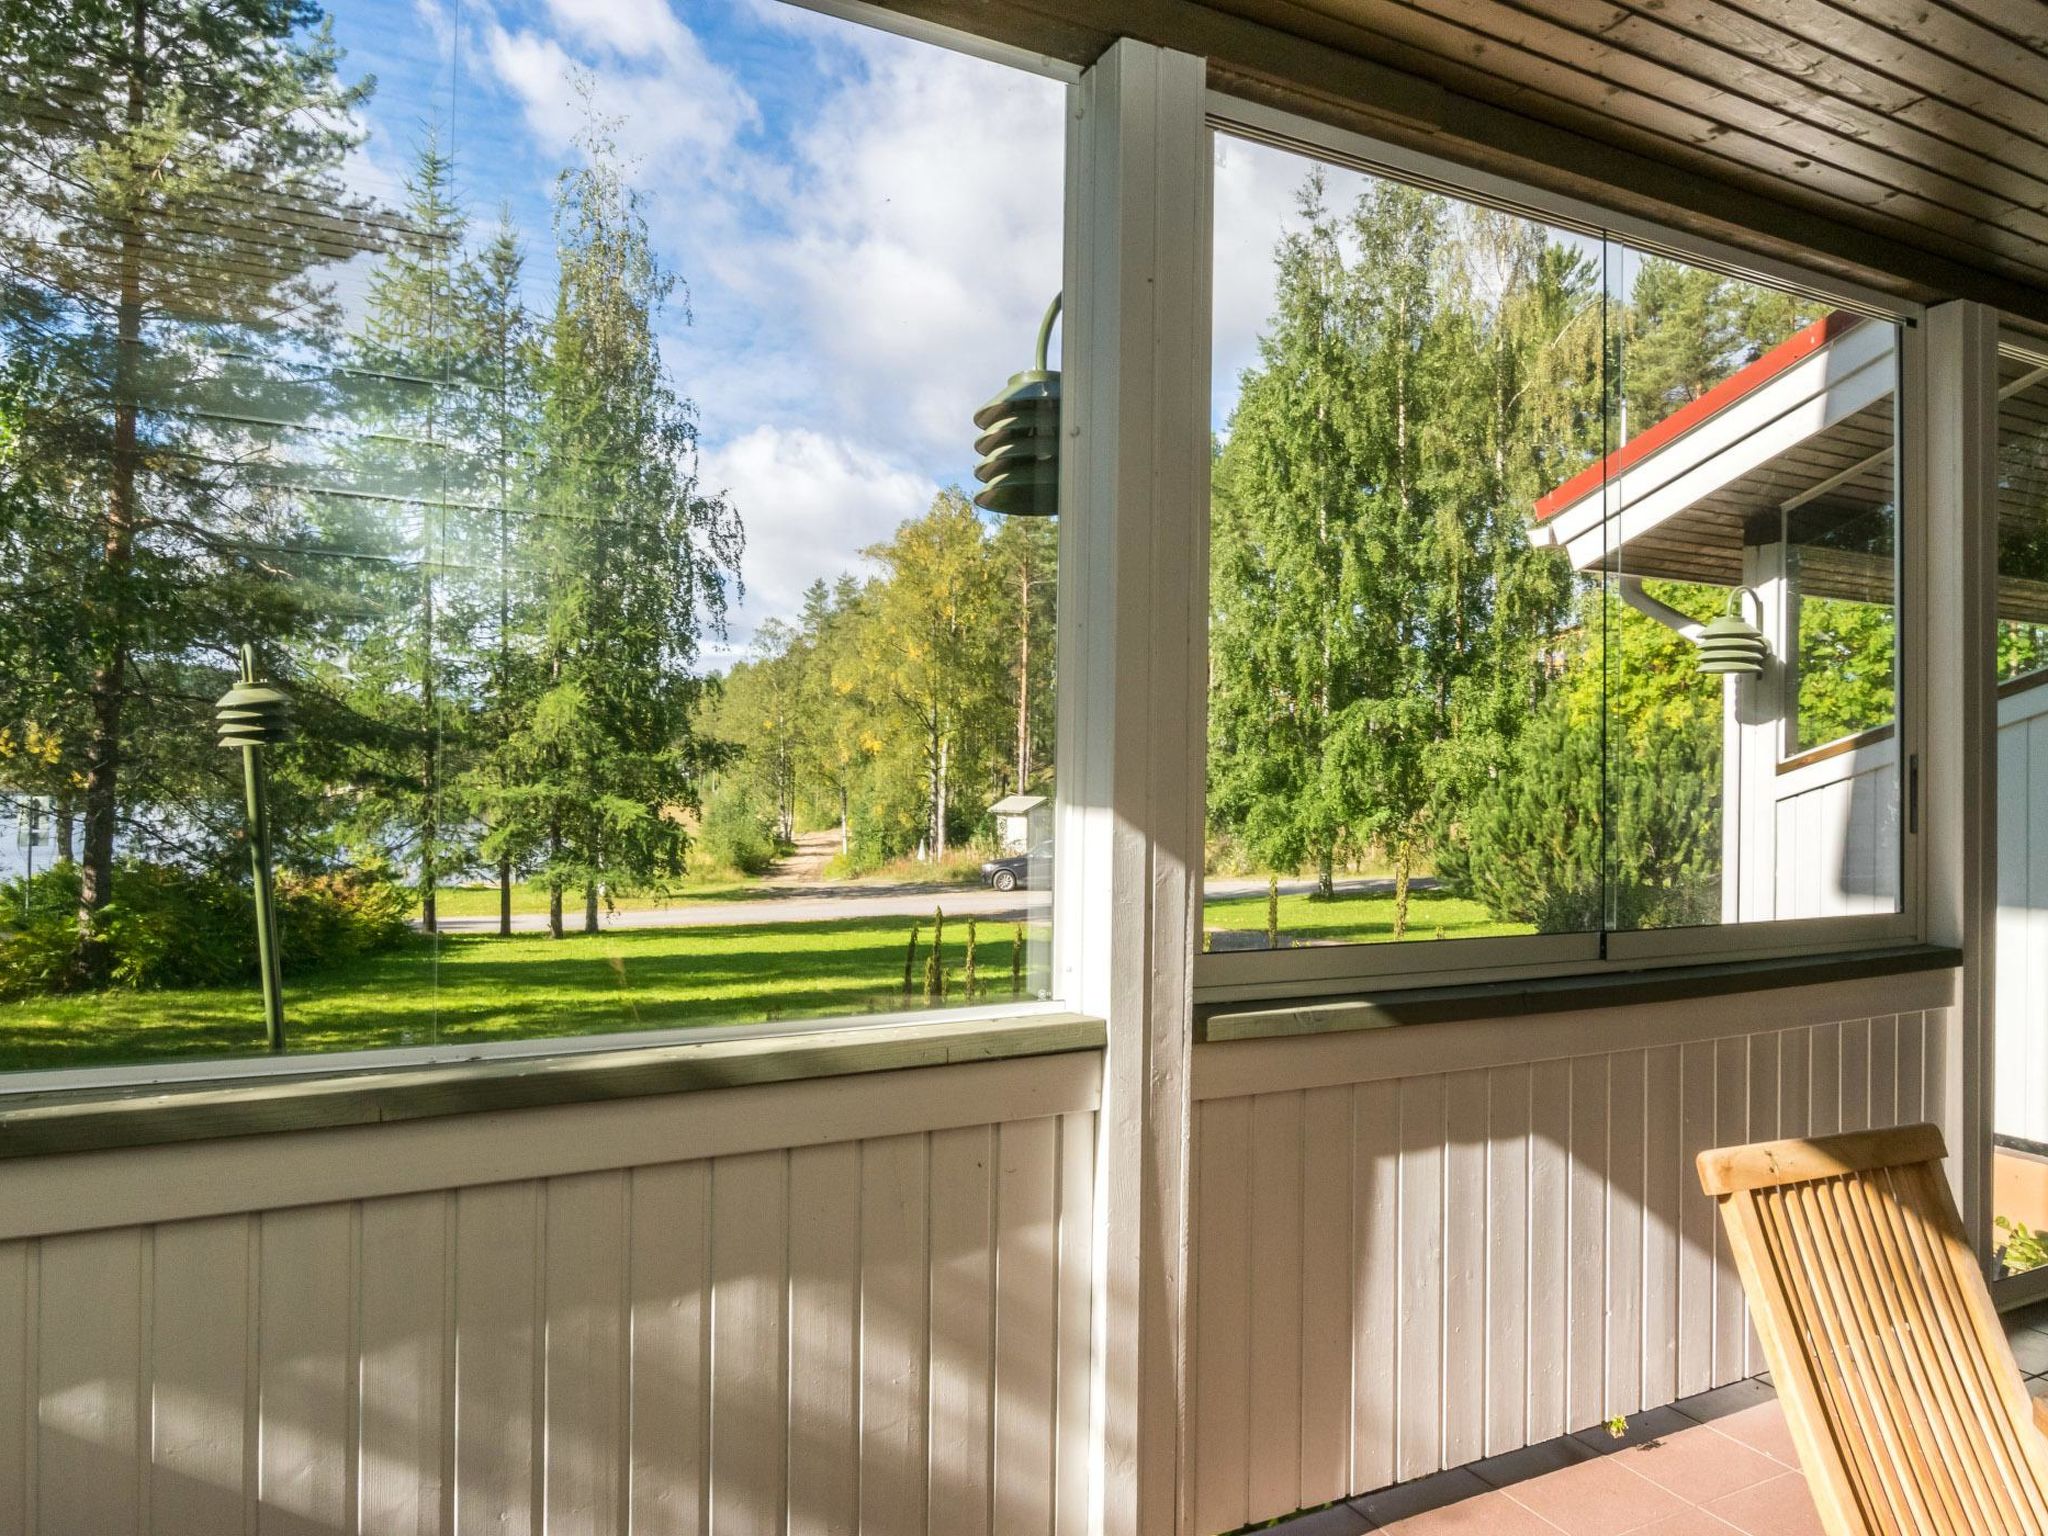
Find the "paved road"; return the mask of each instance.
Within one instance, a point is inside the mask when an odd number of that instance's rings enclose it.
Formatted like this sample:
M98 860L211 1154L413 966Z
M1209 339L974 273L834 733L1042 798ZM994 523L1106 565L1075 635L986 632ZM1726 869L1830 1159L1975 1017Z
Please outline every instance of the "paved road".
M984 888L936 884L912 885L854 882L797 881L768 885L759 896L747 900L687 902L657 908L600 913L601 926L605 929L738 926L833 920L928 916L939 905L948 915L1009 922L1047 912L1051 895L1042 891L999 892ZM1254 877L1221 877L1207 882L1209 899L1264 895L1267 882ZM449 933L494 933L497 927L496 915L442 919L440 930ZM1339 880L1338 892L1374 895L1391 893L1393 881L1386 879ZM546 931L546 913L515 914L511 922L515 932ZM1281 881L1281 894L1305 894L1314 890L1313 879ZM571 931L581 931L581 902L572 902L564 917ZM1433 881L1414 881L1417 890L1429 888Z

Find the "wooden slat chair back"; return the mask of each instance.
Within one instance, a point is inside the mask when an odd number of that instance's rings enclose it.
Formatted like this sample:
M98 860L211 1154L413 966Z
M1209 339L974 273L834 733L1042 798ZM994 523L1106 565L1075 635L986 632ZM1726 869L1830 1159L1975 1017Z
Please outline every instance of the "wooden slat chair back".
M2048 1448L1939 1166L1946 1151L1936 1126L1916 1126L1815 1139L1782 1141L1702 1152L1697 1162L1703 1187L1717 1199L1769 1366L1825 1529L1833 1536L2048 1536Z

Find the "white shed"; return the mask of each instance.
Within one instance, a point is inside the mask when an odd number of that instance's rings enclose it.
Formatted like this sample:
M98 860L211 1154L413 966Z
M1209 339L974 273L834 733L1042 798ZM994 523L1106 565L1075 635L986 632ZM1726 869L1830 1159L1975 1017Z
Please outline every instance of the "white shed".
M997 819L999 850L1005 854L1026 852L1050 834L1050 799L1044 795L1018 793L1003 797L988 808L989 814Z

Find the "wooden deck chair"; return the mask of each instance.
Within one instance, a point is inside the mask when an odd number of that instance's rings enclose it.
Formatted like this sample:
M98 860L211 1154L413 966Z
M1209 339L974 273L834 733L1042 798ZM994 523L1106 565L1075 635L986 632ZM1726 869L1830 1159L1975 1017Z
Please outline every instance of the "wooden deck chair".
M2048 1536L2048 1447L1939 1166L1946 1152L1938 1127L1919 1126L1712 1150L1698 1156L1700 1181L1719 1206L1760 1338L1812 1493L1829 1536Z

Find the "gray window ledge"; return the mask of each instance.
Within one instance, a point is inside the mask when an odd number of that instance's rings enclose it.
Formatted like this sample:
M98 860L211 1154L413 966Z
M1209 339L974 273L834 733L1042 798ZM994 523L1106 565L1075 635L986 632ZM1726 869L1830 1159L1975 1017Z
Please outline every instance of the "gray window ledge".
M1728 995L1954 968L1962 963L1961 950L1937 945L1911 945L1820 955L1733 962L1379 992L1247 1008L1220 1004L1196 1018L1196 1041L1212 1043L1536 1015Z
M1046 1012L999 1019L961 1019L656 1044L595 1052L350 1071L344 1059L308 1060L308 1075L180 1085L0 1095L0 1159L301 1130L368 1125L478 1112L539 1107L1056 1054L1102 1048L1106 1034L1102 1022L1072 1013Z

